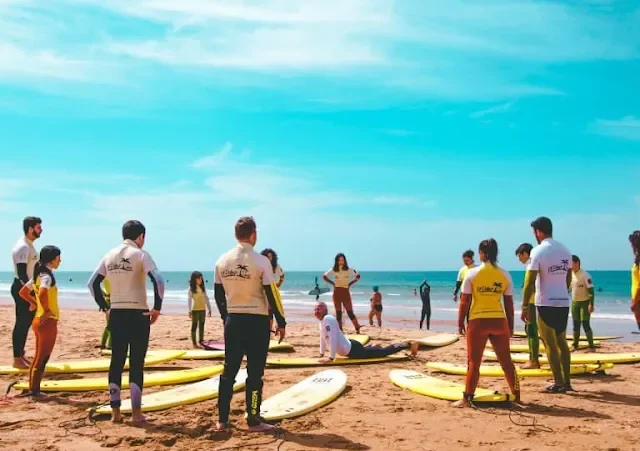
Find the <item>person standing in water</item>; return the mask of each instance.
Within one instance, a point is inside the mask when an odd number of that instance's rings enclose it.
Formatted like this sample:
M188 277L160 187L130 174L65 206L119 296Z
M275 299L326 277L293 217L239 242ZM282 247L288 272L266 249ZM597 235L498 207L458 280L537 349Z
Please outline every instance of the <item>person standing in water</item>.
M211 318L211 304L205 288L202 272L195 271L191 274L187 296L188 311L189 316L192 321L191 330L191 334L192 344L194 348L202 348L201 344L204 339L204 332L206 317L206 313ZM196 332L198 332L198 341L196 341Z
M458 326L460 335L467 335L468 369L463 399L452 404L456 407L471 407L474 395L480 376L480 367L487 340L491 342L511 391L516 401L520 401L520 390L518 378L510 353L510 341L514 328L513 284L510 274L497 264L498 244L494 239L486 239L479 244L479 256L482 264L468 272L464 280L458 316ZM468 324L465 329L465 321L468 317Z
M629 241L631 245L634 256L634 263L631 270L631 304L630 302L631 311L634 313L639 332L640 330L640 230L637 230L629 235Z
M474 260L474 251L469 249L462 254L462 258L464 265L460 269L458 273L455 289L453 295L453 301L457 303L458 299L458 293L463 283L464 279L466 275L469 270L476 267Z
M132 417L134 424L145 423L145 418L142 414L141 402L144 378L144 363L149 343L150 328L158 319L164 298L165 282L150 254L143 250L146 238L146 228L140 221L132 220L126 222L122 228L123 242L105 255L89 279L88 286L92 296L108 319L111 332L112 350L109 378L110 405L112 409L112 422L121 422L121 395L122 375L127 356L129 360L129 375L132 410ZM152 282L154 295L153 309L149 310L147 300L146 279L147 275ZM106 303L101 288L101 284L104 279L109 281L111 290L110 305Z
M377 319L378 327L381 328L382 326L382 322L381 317L383 309L382 302L382 296L377 285L372 288L373 292L370 298L370 305L369 322L370 326L373 326L373 318L376 317Z
M333 294L333 300L336 313L336 317L341 330L343 330L342 315L342 307L344 307L356 330L356 334L360 334L360 326L356 317L353 311L352 300L350 290L351 286L360 281L360 274L354 269L349 267L345 254L339 252L335 257L334 266L323 275L323 280L334 287ZM334 282L328 277L334 275Z
M227 430L235 380L245 354L247 358L247 374L245 397L247 413L247 421L250 432L264 432L273 430L274 426L267 423L260 417L260 409L262 400L263 378L270 341L269 316L269 306L275 318L280 342L284 339L286 323L283 309L278 290L274 281L273 268L268 258L256 252L254 248L257 242L257 227L253 217L242 217L235 224L235 236L238 244L219 258L215 265L214 286L215 300L219 310L225 321L224 335L225 347L224 369L220 378L218 406L219 412L217 431Z
M33 276L21 289L19 294L32 308L35 313L35 317L33 321L33 328L36 339L36 353L29 370L29 394L36 398L41 398L40 385L48 362L56 342L60 315L58 301L58 289L53 271L59 267L61 260L61 250L54 246L45 246L41 249L39 262L35 266Z
M581 261L577 255L572 255L572 279L571 284L572 300L573 338L573 350L579 350L580 330L582 324L586 334L590 350L595 351L593 339L593 332L590 325L590 317L594 310L594 303L595 299L594 288L591 276L589 273L581 269Z
M525 324L525 331L527 335L529 351L529 361L524 364L521 368L526 369L536 369L540 368L539 357L539 353L540 345L539 332L537 324L537 315L535 303L535 293L532 293L529 299L523 298L521 319ZM530 261L530 256L533 246L529 243L523 243L516 249L515 254L521 263L526 265L525 273ZM527 315L524 314L526 310Z
M426 279L425 278L419 288L421 300L422 300L422 310L421 315L420 324L419 328L422 329L423 324L426 319L426 329L429 330L430 328L431 307L431 303L430 294L431 288Z
M546 217L540 217L530 223L538 244L531 252L531 260L525 275L523 294L523 305L527 303L531 296L535 294L535 304L537 308L540 335L545 345L545 349L555 382L544 390L548 393L565 393L573 390L570 383L570 370L571 354L566 338L566 332L571 301L568 292L571 286L572 274L570 263L572 254L566 247L553 238L553 228L551 220ZM523 310L524 320L528 322L528 310Z
M29 304L23 300L19 293L24 285L33 278L34 269L38 259L38 254L33 244L42 234L42 220L37 217L30 216L23 219L23 228L24 236L19 239L12 250L12 255L14 270L14 279L11 288L11 292L15 305L15 323L12 336L13 352L13 368L26 369L30 368L31 362L25 355L25 346L30 328L36 311L30 309Z

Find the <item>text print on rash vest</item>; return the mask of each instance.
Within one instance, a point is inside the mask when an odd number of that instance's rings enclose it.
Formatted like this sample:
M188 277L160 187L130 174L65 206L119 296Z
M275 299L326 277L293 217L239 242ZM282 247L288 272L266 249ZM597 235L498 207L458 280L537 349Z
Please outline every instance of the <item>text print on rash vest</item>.
M569 268L569 260L565 260L563 259L559 265L552 265L548 267L548 273L550 274L554 274L560 272L568 272Z
M115 263L111 263L107 266L108 271L125 271L130 272L134 269L129 258L120 258L119 262Z
M251 274L249 273L249 269L247 265L237 264L235 270L224 270L220 273L222 278L232 278L251 279Z
M502 294L504 291L503 283L501 282L495 282L490 286L479 286L477 290L480 294L490 293L493 294Z

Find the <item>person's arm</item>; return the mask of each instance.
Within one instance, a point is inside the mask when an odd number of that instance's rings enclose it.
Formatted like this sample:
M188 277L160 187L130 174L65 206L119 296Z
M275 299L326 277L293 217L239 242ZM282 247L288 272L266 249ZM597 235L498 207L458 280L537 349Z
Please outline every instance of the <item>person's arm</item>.
M192 309L193 295L191 289L189 287L187 295L188 313L191 318L192 311Z
M208 312L208 316L211 316L212 309L211 306L210 299L207 293L206 289L207 288L203 286L203 292L205 299L206 304Z
M281 267L279 267L280 269L280 275L279 279L277 283L277 287L280 288L283 283L285 279L285 274Z
M463 280L462 273L462 269L460 269L456 280L456 284L453 295L455 296L453 297L457 297L458 293L462 287Z
M331 269L323 274L323 277L322 277L325 282L335 287L335 283L330 279L329 278L330 275L333 274L333 270Z
M29 279L27 272L27 268L30 251L29 247L25 244L22 244L14 253L14 261L16 265L16 269L18 278L22 283L24 285L28 283Z
M329 333L329 337L330 341L329 346L329 360L334 361L337 351L338 343L338 334L341 333L339 328L336 323L336 325L330 325L328 321L326 327Z
M360 280L361 276L360 275L355 269L351 268L352 274L354 275L354 279L349 283L349 288Z
M214 298L222 320L224 324L228 315L226 294L220 277L217 264L216 264L214 275Z
M32 288L33 286L33 281L29 280L27 283L22 286L19 292L19 296L24 300L30 305L29 310L34 312L37 308L37 302L33 294Z
M570 269L567 273L566 280L567 290L571 290L572 283L573 277L573 271L571 270Z
M324 358L324 355L326 348L325 338L323 330L323 324L324 323L320 322L320 352L319 356Z
M530 268L525 272L525 278L523 292L523 296L521 308L522 308L523 312L528 310L529 301L535 292L535 285L538 274L538 271Z
M589 298L589 305L591 312L593 312L595 305L595 292L593 282L590 274L586 273L585 275L586 281L586 285L588 290Z
M102 290L101 283L105 278L107 273L105 264L103 258L99 264L92 274L88 282L88 287L91 294L101 311L106 312L110 310L110 305L106 301Z
M504 296L503 294L505 312L508 323L509 324L510 334L512 337L514 330L514 311L513 288L513 283L512 279L510 275L507 271L503 270L503 274L504 274L507 280L507 286L505 287Z
M462 293L459 307L458 316L458 326L459 334L463 336L466 332L465 327L465 320L468 316L471 304L472 285L472 281L471 277L466 277L463 282Z

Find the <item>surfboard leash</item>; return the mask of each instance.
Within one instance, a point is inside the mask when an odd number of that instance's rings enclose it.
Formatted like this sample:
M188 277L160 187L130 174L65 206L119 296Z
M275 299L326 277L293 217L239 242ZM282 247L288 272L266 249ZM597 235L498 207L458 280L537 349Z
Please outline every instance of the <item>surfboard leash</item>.
M253 442L244 442L241 444L233 446L220 448L215 448L215 451L227 451L240 449L244 449L248 447L262 447L266 446L280 442L276 448L276 451L279 451L286 441L286 435L285 430L277 426L274 432L274 437L271 439L259 442L251 443ZM235 429L239 431L241 430L237 428L234 425L230 424L228 429Z
M554 432L554 430L548 426L537 424L537 417L534 415L525 414L515 409L513 403L510 403L508 413L501 413L491 410L486 410L478 408L475 403L471 402L472 408L479 412L481 412L500 416L501 415L507 415L512 423L517 426L524 427L528 427L545 432ZM525 419L530 418L532 419L531 423L521 423L515 420L514 421L514 416L520 417Z
M94 417L96 409L95 407L89 410L88 415L84 415L75 419L64 421L59 423L58 427L65 430L65 435L71 434L70 433L86 437L95 437L102 434L102 431L100 427ZM85 428L88 427L92 427L97 429L97 432L93 433L88 433L78 432L77 429Z

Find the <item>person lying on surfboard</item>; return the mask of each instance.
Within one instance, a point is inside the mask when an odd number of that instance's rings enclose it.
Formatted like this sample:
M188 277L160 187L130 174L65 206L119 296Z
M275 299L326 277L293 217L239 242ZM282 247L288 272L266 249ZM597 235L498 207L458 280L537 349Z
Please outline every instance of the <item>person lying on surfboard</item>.
M414 342L407 342L391 345L386 347L372 346L364 346L360 343L354 340L347 339L340 329L338 322L334 316L328 314L328 310L327 305L323 302L318 302L315 307L314 311L314 315L319 321L320 335L320 363L327 363L334 360L337 354L344 357L356 359L362 359L386 357L405 349L411 349L411 356L416 357L420 343ZM324 355L327 347L329 351L329 357L324 359Z

